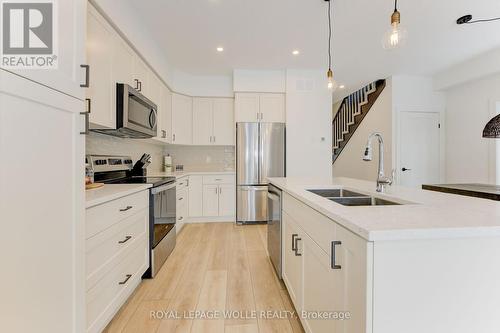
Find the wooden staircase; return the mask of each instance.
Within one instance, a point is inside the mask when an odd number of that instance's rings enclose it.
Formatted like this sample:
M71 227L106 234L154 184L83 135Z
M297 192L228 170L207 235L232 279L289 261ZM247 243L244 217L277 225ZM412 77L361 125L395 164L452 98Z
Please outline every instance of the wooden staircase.
M386 85L386 80L378 80L378 81L371 83L359 90L344 98L336 114L332 123L333 154L332 161L335 162L355 132L357 128L369 111L385 87Z

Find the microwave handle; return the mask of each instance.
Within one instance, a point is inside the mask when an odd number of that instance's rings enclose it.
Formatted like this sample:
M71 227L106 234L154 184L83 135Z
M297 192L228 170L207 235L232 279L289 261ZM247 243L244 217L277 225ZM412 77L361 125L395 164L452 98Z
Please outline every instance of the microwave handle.
M157 124L157 114L156 110L152 109L151 110L149 117L149 124L153 129Z

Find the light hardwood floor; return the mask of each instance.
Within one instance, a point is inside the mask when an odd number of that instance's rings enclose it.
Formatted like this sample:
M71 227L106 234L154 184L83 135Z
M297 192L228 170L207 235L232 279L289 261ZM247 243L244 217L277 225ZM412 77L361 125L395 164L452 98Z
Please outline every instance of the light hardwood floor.
M187 224L178 236L176 248L157 275L154 280L144 280L106 329L105 333L162 333L185 332L244 333L267 332L304 332L299 320L294 316L289 315L293 308L285 287L275 274L266 252L266 225L240 226L230 223L207 223L205 224ZM199 318L206 314L222 314L224 310L233 313L243 314L245 318L225 318L211 319ZM159 318L162 313L155 313L157 318L152 317L151 311L160 311L176 318ZM200 315L194 319L191 311L200 311ZM262 317L262 311L271 311Z

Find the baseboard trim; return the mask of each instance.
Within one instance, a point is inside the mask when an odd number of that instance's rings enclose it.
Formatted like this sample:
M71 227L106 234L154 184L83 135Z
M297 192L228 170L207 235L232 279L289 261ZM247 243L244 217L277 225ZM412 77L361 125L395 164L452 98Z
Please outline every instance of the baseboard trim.
M184 223L207 223L226 222L234 223L237 221L236 220L235 216L231 216L229 217L191 217Z

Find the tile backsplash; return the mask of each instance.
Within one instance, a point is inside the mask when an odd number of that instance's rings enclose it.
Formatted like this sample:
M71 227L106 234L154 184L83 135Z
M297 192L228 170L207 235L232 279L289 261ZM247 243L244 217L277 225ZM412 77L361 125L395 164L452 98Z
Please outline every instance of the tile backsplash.
M172 155L173 165L184 165L184 171L218 171L235 170L235 146L185 146L169 145L164 148L164 153Z
M154 144L145 140L137 139L126 139L92 132L86 136L86 154L109 155L118 155L131 156L134 162L138 160L145 152L152 156L152 163L147 169L151 171L162 171L163 159L163 153L164 147L158 144Z
M127 139L91 132L86 138L86 154L111 155L120 155L131 156L134 162L141 157L143 153L149 153L152 157L152 163L148 168L149 172L156 171L163 171L163 156L169 153L172 157L173 165L184 165L184 171L210 171L235 170L235 146L184 146L155 144L145 140L135 139Z

